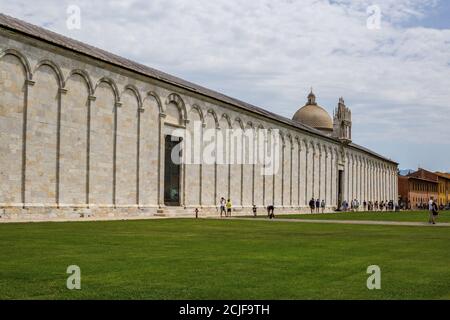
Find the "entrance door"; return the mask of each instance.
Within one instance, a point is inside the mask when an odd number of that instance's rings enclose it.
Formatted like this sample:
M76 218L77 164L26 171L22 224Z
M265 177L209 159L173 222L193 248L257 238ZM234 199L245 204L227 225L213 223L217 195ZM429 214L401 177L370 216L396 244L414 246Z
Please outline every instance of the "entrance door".
M165 135L165 145L164 188L164 202L166 206L180 206L180 186L181 178L180 180L181 172L181 149L179 145L179 152L173 152L174 148L182 142L182 138L175 137L170 135Z
M343 181L343 175L344 171L343 170L339 170L338 173L338 195L337 200L338 198L338 202L337 206L338 210L340 210L343 200L343 186L344 188Z

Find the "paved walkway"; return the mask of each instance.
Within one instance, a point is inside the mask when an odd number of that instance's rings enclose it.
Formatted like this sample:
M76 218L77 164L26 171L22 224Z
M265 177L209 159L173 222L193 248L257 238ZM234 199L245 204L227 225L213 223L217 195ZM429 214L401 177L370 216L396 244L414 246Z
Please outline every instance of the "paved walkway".
M338 224L357 225L375 225L398 226L432 227L450 227L450 223L438 223L435 225L431 225L425 222L410 222L388 221L353 220L342 220L308 219L295 219L277 218L273 220L249 217L249 218L242 217L222 218L215 216L203 216L199 218L208 219L239 220L256 221L279 222L304 223ZM76 222L103 221L138 220L151 220L181 218L192 219L192 217L171 217L149 216L132 216L126 217L97 217L75 218L38 219L8 219L0 218L0 223L28 223L51 222Z
M343 220L307 219L289 219L277 218L272 220L256 218L230 218L236 220L260 221L280 222L303 223L311 223L334 224L362 225L373 225L396 226L404 226L427 227L450 227L450 223L438 223L435 225L431 225L425 222L410 222L388 221L381 221L359 220Z

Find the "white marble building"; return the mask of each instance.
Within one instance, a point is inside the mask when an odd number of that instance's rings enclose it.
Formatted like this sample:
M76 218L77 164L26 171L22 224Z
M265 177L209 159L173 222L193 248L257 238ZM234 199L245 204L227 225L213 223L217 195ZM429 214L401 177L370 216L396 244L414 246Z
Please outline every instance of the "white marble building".
M210 90L10 17L0 14L0 214L4 217L40 217L77 216L81 214L110 215L192 214L194 208L199 208L203 214L217 214L216 207L220 197L230 198L236 211L247 214L255 204L260 210L273 203L279 213L307 212L308 201L313 197L325 200L328 211L334 210L342 200L379 201L397 200L397 163L351 142L351 112L340 98L333 120L316 102L313 93L309 95L307 104L297 112L292 120ZM266 163L247 163L242 156L239 163L224 161L186 161L188 155L193 157L210 147L202 136L214 131L219 138L228 128L240 133L259 132L255 139L263 139L251 147L243 134L236 146L247 156L273 148L267 134L276 132L279 136L277 171L272 175L261 175L261 168ZM175 165L170 156L176 143L172 136L182 137L182 164ZM197 143L187 145L187 133L193 133L196 126L201 133ZM230 159L230 149L225 149L224 159ZM225 137L225 145L232 145Z

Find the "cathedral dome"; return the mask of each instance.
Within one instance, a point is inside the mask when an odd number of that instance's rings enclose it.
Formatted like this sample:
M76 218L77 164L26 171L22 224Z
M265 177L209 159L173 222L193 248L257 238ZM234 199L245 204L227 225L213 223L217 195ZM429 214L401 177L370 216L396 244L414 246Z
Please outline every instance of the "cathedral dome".
M317 104L315 100L315 96L312 91L308 96L308 100L307 104L298 110L295 114L293 118L294 121L301 123L322 131L329 132L333 132L333 123L331 117L326 110Z

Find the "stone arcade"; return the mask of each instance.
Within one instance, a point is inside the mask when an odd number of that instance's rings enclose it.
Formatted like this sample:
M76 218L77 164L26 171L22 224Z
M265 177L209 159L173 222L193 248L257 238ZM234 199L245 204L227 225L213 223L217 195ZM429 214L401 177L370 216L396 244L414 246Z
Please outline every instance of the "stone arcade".
M167 214L193 214L193 208L201 208L201 214L216 214L216 205L220 197L231 198L235 209L249 215L253 204L261 208L273 204L284 213L306 212L309 198L326 199L327 210L334 210L340 201L353 199L379 201L397 199L397 163L351 142L351 113L341 98L333 119L317 103L313 92L309 95L308 102L291 120L221 94L10 17L0 14L0 213L4 217L64 217L85 214L112 216ZM176 139L171 136L174 130L190 132L199 121L203 130L222 131L226 129L249 131L273 130L279 132L281 144L279 149L280 169L272 176L260 175L261 164L193 163L174 164L169 158L174 145L182 141L182 135ZM249 153L258 152L254 147Z

